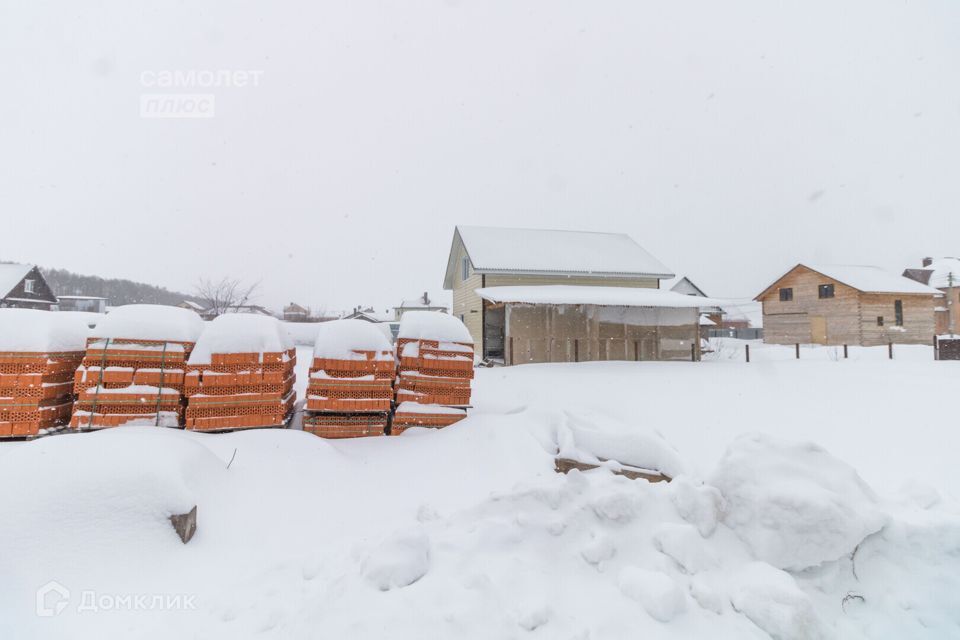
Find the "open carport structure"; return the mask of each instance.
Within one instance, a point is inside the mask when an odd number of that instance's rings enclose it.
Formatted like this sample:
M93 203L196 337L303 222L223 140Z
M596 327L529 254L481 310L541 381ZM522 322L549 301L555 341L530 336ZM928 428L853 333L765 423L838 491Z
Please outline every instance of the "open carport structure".
M504 364L622 360L630 361L653 360L700 360L699 326L700 308L716 305L717 301L658 289L557 285L552 286L509 286L481 288L476 291L485 303L483 308L485 341L503 342Z

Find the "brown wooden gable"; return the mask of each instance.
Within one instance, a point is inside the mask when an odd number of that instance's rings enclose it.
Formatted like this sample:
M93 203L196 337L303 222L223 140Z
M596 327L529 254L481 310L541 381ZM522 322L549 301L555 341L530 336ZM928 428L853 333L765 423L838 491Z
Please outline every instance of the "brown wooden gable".
M837 280L808 267L802 264L797 264L754 298L755 301L762 301L769 295L777 292L782 288L790 288L800 274L815 274L824 280L821 284L833 284L836 290L846 289L852 292L858 293L862 293L862 291L841 281Z
M34 266L15 287L8 292L0 292L2 299L27 300L45 303L55 304L59 301L56 296L38 268ZM26 292L25 280L33 280L33 293Z

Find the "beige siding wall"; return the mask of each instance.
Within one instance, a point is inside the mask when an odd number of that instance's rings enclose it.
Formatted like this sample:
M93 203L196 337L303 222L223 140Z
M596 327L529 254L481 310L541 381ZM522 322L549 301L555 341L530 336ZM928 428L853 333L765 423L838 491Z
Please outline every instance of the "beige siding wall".
M482 277L470 268L468 277L465 281L462 277L462 259L467 255L461 245L456 250L455 268L453 292L453 305L452 312L455 317L461 318L468 329L475 342L475 353L483 354L482 335L482 300L474 291L482 286Z
M825 345L861 344L859 296L857 291L843 284L802 267L782 278L762 299L764 342L776 344L806 344L822 341L822 336L813 335L811 318L821 317L825 318L826 332ZM820 284L834 284L835 298L819 299L819 288ZM781 288L793 288L793 301L780 302L779 297Z
M653 278L616 278L597 276L558 276L487 274L486 281L486 287L502 286L551 285L594 286L658 288L658 280Z
M863 345L868 346L881 345L890 343L899 344L931 344L934 335L935 327L934 299L932 296L863 294L861 298L861 309L863 320ZM903 305L903 327L897 327L895 323L895 300L901 300ZM883 326L878 326L877 317L884 317Z

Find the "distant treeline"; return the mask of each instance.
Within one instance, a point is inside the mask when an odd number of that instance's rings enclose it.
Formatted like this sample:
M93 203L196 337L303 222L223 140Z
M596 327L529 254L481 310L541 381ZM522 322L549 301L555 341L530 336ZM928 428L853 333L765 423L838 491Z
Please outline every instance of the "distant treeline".
M186 300L201 301L195 296L148 284L122 279L106 279L95 276L80 275L63 269L49 269L41 267L41 272L56 295L82 295L106 297L110 306L117 306L126 304L143 303L176 305Z

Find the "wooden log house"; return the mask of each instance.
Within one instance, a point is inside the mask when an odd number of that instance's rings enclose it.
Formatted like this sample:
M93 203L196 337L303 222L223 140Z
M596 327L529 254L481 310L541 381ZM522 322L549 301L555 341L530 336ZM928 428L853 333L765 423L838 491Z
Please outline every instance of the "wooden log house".
M798 264L761 292L755 299L763 304L764 342L775 344L807 344L872 346L890 344L932 344L935 327L934 310L943 296L938 290L873 266L827 266Z

